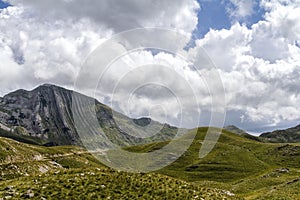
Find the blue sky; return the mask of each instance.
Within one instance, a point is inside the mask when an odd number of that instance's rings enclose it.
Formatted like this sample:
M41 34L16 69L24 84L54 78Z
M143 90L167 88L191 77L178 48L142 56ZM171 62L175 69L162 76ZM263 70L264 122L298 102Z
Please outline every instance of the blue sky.
M10 5L8 3L4 2L1 0L0 1L0 9L8 7Z
M41 83L51 83L72 89L80 65L97 45L108 38L113 34L137 27L151 26L176 29L193 36L187 48L199 45L204 48L217 66L228 96L228 108L226 125L234 124L250 132L260 132L279 127L289 127L300 123L299 106L300 99L298 87L300 83L299 77L300 71L299 65L300 45L299 39L300 31L300 3L293 2L289 4L281 1L268 1L268 6L257 0L197 0L201 8L197 5L196 0L137 1L127 0L116 1L106 0L90 0L94 3L85 4L78 0L67 1L59 0L54 5L52 0L24 1L3 13L0 25L0 36L6 39L0 39L0 96L19 88L30 89ZM158 63L168 63L181 66L181 62L166 54L158 55L158 51L152 51L153 55L141 54L137 61L146 60L154 60ZM203 39L210 29L218 30L225 29L230 31L211 31L208 38ZM10 5L0 0L0 10ZM269 16L266 20L265 13ZM157 72L157 76L162 75Z
M210 28L215 29L221 29L225 28L226 29L230 28L231 24L230 20L226 12L224 5L221 3L217 1L210 1L212 2L207 1L203 1L203 2L200 0L199 2L201 6L201 10L198 13L198 22L197 29L194 33L196 37L201 38L208 32Z
M263 19L263 16L265 12L259 5L258 1L255 1L254 6L254 11L252 15L244 19L231 19L229 13L226 8L232 7L233 9L234 5L228 0L198 0L199 4L201 5L201 9L198 13L198 24L196 29L193 34L194 39L198 39L203 38L205 34L209 31L210 28L218 30L223 29L229 29L233 23L237 21L242 24L246 24L248 28L253 24L254 24Z

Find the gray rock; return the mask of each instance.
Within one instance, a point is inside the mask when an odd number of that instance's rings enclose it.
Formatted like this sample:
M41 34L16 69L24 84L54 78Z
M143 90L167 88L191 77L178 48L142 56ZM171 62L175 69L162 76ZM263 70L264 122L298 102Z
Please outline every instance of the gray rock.
M34 193L32 190L28 190L25 194L21 195L25 198L33 198L35 194Z
M65 145L75 145L82 146L82 142L75 127L72 110L72 99L74 95L78 98L91 102L95 105L96 116L100 126L106 133L100 133L92 127L84 127L88 138L93 142L97 139L91 140L90 138L103 134L115 144L122 146L142 144L157 141L163 141L172 139L177 133L178 129L167 124L161 124L148 118L143 118L135 120L116 112L94 99L78 93L53 85L46 84L36 88L32 91L20 90L5 95L0 102L0 123L6 126L14 128L13 139L20 139L23 143L24 138L46 146ZM143 129L151 122L161 132L149 138L135 137L142 133L147 134ZM99 145L106 147L108 144L99 139ZM120 119L121 123L116 123L116 118Z

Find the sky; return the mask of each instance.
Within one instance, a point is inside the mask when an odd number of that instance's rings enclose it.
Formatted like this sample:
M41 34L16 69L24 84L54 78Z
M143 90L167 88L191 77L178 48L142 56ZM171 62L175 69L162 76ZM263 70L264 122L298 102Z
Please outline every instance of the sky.
M73 89L84 62L96 48L115 35L134 28L154 27L174 30L188 38L182 46L187 56L193 59L199 49L204 49L215 65L221 78L225 93L226 116L224 125L235 125L253 134L289 127L300 124L300 1L296 0L185 0L140 1L124 0L88 0L83 3L78 0L58 0L55 4L49 0L38 1L32 0L0 0L0 97L19 88L30 90L43 83L50 83ZM154 119L176 125L181 115L184 119L182 126L208 125L210 120L211 100L207 89L189 63L174 54L163 51L145 49L126 55L112 65L102 84L95 93L95 97L104 103L113 105L113 108L133 117L148 116L151 112ZM122 78L125 73L136 70L139 65L150 65L174 67L174 77L162 67L149 67L139 71L136 77L128 76L118 94L111 92L111 83ZM142 78L150 81L149 73L158 80L166 80L166 84L175 87L172 91L163 86L144 87L136 89L134 94L128 97L128 88L134 88ZM186 87L192 87L197 100L192 103L186 89L181 88L186 82L190 83ZM185 77L181 82L177 76L176 72ZM162 41L171 46L175 41ZM185 109L183 113L179 105ZM214 84L212 79L208 84ZM200 120L195 123L200 115Z

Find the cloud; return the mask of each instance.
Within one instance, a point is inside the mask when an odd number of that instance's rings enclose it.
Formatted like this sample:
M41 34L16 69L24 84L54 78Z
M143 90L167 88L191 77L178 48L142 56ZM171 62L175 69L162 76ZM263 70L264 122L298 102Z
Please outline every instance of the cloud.
M98 66L92 70L88 69L85 73L81 73L80 80L90 86L86 87L81 85L79 87L84 93L88 93L91 85L95 84L95 79L99 80L96 94L92 93L96 91L90 91L90 96L94 96L109 105L114 109L132 117L149 116L156 120L170 123L174 125L181 125L187 127L194 127L198 125L199 121L194 119L199 118L200 113L200 109L205 109L211 105L211 100L208 94L207 88L199 75L189 67L189 63L177 56L164 52L160 52L156 54L148 50L140 50L125 55L111 64L106 70L101 69L97 64L97 56L93 57L88 61L89 65ZM99 51L96 55L102 54ZM150 112L154 109L156 112ZM199 106L203 107L198 109Z
M7 88L12 89L11 87L6 87L7 83L12 84L16 89L19 87L33 87L36 83L50 82L65 85L71 85L74 79L83 59L99 44L112 34L112 30L99 28L93 22L83 19L77 21L71 20L41 20L33 15L30 10L20 7L9 7L2 10L0 14L0 56L4 58L0 64L1 70L1 93L7 92ZM26 85L23 80L28 80Z
M41 15L49 15L53 18L60 19L69 19L70 17L73 19L89 18L109 29L112 29L117 32L135 28L148 27L159 27L176 29L185 33L190 34L195 28L198 22L197 11L200 7L197 1L191 0L184 1L176 0L171 3L167 0L158 1L120 0L111 1L109 0L103 0L99 1L95 0L87 0L83 3L78 0L59 0L54 3L50 0L39 1L33 0L12 0L12 4L20 4L26 7L33 9Z
M2 95L19 88L30 89L38 84L48 82L71 88L86 57L99 45L116 33L132 28L152 26L175 29L189 37L195 28L198 22L197 16L200 6L196 1L158 1L154 2L146 1L87 1L83 4L77 0L65 1L61 0L56 3L49 1L15 1L11 0L12 7L0 10L0 90ZM250 27L236 22L249 17L253 14L255 1L241 1L231 0L232 7L228 8L234 22L229 29L211 30L201 39L196 41L196 46L185 52L189 58L194 58L199 47L204 48L217 67L222 79L226 94L226 102L228 109L227 124L235 124L249 130L254 130L253 128L288 124L299 121L300 81L300 28L299 1L288 0L282 1L264 0L260 2L260 7L266 11L264 18ZM141 50L119 60L107 73L105 82L110 83L98 88L97 97L102 101L109 103L113 101L116 108L122 110L129 109L134 117L146 115L152 105L156 108L156 119L163 119L164 113L170 113L168 121L174 124L178 123L179 116L178 101L164 87L158 86L141 88L130 98L130 106L124 100L128 90L142 81L163 80L165 85L171 88L181 98L185 112L184 122L186 127L195 125L194 121L200 114L203 124L209 123L211 100L210 95L206 85L186 61L166 52L155 52L147 50ZM111 94L112 86L127 72L147 63L149 67L127 76L121 85L117 96L112 101ZM165 45L182 47L183 42L175 41L161 41ZM191 103L191 92L184 89L190 87L194 90L197 99ZM172 67L175 74L170 73L168 69L155 67L160 65ZM126 44L120 44L121 48L126 52ZM210 72L204 71L199 71L202 76ZM159 102L163 109L155 107ZM208 84L213 84L214 80L210 79ZM201 106L195 109L197 104ZM219 92L217 87L215 93Z
M176 29L189 36L196 26L197 22L197 9L199 9L199 4L195 1L178 1L171 4L167 1L161 1L153 3L145 1L91 1L83 3L76 0L70 1L59 1L55 3L51 1L32 1L12 0L8 2L15 6L0 10L0 56L5 57L7 61L0 64L1 68L6 70L1 71L1 77L6 77L1 79L1 95L20 87L31 88L38 84L46 82L59 84L71 87L81 65L89 53L100 44L115 33L129 29L147 26L151 26ZM23 74L22 76L28 80L28 84L23 84L18 74ZM10 73L7 66L13 66ZM9 82L13 84L5 84Z
M256 3L256 1L254 0L229 0L230 2L230 4L227 4L227 11L231 18L236 19L244 19L250 16L254 13L254 7Z
M295 2L280 3L280 1L263 1L262 5L268 11L265 15L265 20L253 25L253 41L251 45L253 54L257 57L259 57L272 62L290 57L297 54L298 49L295 44L299 41L300 35L300 4Z
M277 126L287 122L297 122L300 118L300 110L299 103L295 103L300 100L299 91L300 50L297 44L299 33L299 23L300 19L299 10L300 5L294 2L265 1L261 3L267 11L265 14L265 19L260 21L249 28L238 23L233 24L229 30L212 30L202 39L196 41L197 46L205 48L219 69L224 85L226 91L229 116L235 116L237 112L242 119L239 123L237 117L227 117L227 123L239 124L249 129L254 126L262 126L261 121L266 126Z

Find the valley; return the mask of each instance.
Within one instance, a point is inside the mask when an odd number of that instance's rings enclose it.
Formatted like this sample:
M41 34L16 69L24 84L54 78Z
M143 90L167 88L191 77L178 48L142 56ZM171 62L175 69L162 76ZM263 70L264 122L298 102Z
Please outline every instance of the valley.
M153 121L149 118L131 119L119 113L113 116L111 108L89 97L84 97L94 101L99 124L108 136L112 140L124 150L137 153L144 153L153 152L165 146L172 140L187 140L192 139L192 143L187 150L176 161L165 167L156 171L148 173L136 173L124 172L107 167L96 158L99 153L106 155L106 152L89 151L84 148L75 127L71 111L72 91L52 85L42 85L31 91L19 90L9 94L0 99L0 199L90 199L273 199L300 199L300 144L297 139L299 126L285 130L262 134L260 137L253 136L234 126L224 127L217 143L211 152L203 158L199 159L199 152L209 127L202 127L191 130L185 129L186 133L174 138L179 129L170 125ZM157 135L144 139L135 139L130 133L144 134L143 127L153 122L154 128L163 127ZM121 123L117 124L114 117L119 117ZM136 125L143 128L137 130ZM127 162L122 158L119 162ZM147 159L143 161L147 166ZM88 139L93 142L95 138Z

